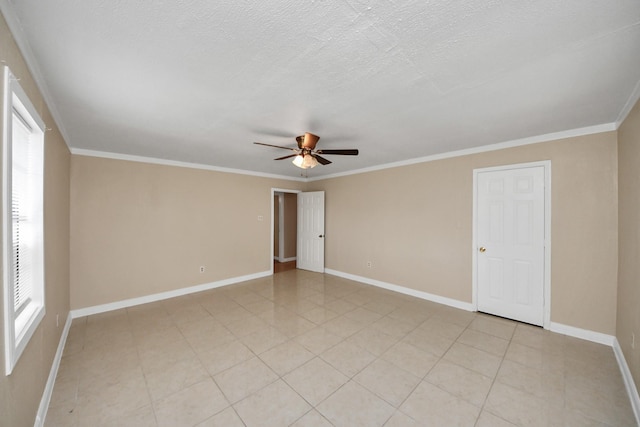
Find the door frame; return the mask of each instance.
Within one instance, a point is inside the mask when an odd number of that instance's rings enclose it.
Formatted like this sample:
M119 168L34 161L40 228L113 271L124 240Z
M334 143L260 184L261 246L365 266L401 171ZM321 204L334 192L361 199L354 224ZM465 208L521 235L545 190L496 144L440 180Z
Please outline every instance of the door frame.
M275 253L274 252L274 238L275 214L275 205L274 200L276 193L290 193L297 194L303 192L300 190L287 189L277 188L271 188L271 202L270 200L271 208L271 216L270 243L270 272L272 276L274 273L274 268L273 266Z
M478 237L478 211L477 207L478 201L477 186L479 173L544 166L544 269L543 276L544 278L543 329L550 329L551 317L551 160L540 161L474 169L473 172L473 220L472 243L472 306L474 311L478 311Z

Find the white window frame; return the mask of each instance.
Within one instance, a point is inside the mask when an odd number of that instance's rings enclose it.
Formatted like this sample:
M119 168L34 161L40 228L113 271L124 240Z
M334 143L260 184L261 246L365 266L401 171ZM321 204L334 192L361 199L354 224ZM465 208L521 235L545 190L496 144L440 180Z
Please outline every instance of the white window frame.
M30 129L30 141L34 142L38 150L42 150L37 166L37 179L43 178L44 170L44 139L45 125L32 104L7 66L5 66L3 76L4 97L3 101L2 170L2 218L3 236L2 249L4 302L5 369L6 375L10 375L20 357L45 315L44 252L44 219L43 208L44 194L39 194L37 201L37 218L35 230L37 237L32 273L34 278L30 298L24 307L15 312L14 307L14 285L12 260L13 244L12 217L11 211L12 203L12 128L13 116L17 113L22 120ZM43 190L44 182L37 184ZM41 159L42 165L38 164Z

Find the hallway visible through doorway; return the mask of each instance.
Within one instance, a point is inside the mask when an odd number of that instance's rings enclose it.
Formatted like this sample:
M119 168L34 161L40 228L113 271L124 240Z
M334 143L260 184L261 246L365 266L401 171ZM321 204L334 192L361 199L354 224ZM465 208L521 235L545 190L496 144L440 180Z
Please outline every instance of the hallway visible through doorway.
M276 260L274 260L274 266L273 270L274 274L277 273L285 271L292 270L296 269L296 261L282 262L280 262Z

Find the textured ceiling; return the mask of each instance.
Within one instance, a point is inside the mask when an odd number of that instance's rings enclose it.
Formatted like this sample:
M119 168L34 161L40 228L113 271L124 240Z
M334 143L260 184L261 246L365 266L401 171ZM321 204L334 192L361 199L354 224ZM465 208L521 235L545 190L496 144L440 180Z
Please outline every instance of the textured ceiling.
M71 148L141 156L295 177L302 172L288 161L272 161L287 151L252 145L253 141L294 147L294 137L306 131L320 134L319 148L358 148L359 157L326 156L335 163L306 171L310 178L474 147L598 125L616 123L637 96L640 73L640 0L449 1L399 0L242 0L238 1L184 0L115 1L111 0L1 0L0 5L32 67Z

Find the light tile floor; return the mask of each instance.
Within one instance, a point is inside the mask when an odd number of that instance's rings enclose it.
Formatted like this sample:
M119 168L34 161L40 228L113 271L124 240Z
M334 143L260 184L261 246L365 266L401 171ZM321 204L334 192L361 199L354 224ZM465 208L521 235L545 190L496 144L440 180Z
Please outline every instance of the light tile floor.
M491 316L459 310L328 275L292 270L269 277L205 292L73 320L45 423L50 426L473 426L634 426L635 422L623 381L611 348Z

